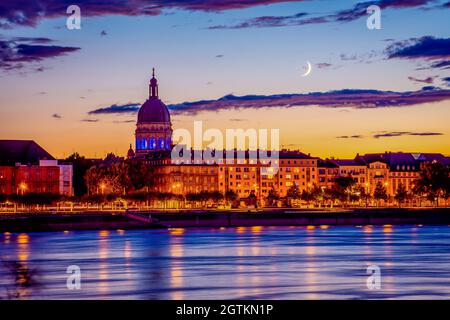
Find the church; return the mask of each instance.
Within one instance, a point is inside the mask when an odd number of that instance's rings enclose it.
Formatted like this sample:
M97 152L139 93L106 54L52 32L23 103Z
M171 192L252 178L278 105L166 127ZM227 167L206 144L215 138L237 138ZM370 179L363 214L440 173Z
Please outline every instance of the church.
M149 97L142 105L139 110L138 115L135 133L135 152L130 145L128 153L128 158L155 160L163 160L169 158L172 147L172 127L169 110L159 97L159 92L157 80L155 76L155 71L153 68L153 73L149 85Z

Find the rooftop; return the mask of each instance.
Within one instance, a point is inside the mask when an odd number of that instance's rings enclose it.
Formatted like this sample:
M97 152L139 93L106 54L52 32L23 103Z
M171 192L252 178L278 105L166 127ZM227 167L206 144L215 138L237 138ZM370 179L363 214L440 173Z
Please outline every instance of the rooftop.
M40 160L54 160L56 159L34 141L32 140L0 140L0 165L15 165L16 163L27 164L38 164Z

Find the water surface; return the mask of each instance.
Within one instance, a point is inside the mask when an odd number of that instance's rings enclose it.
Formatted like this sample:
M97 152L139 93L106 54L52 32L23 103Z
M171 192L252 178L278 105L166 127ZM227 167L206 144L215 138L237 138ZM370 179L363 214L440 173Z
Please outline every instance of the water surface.
M450 226L400 226L324 227L262 227L207 229L84 231L18 234L0 234L0 298L51 299L295 299L358 299L395 298L420 299L450 298ZM368 265L378 265L381 271L381 290L371 290L366 287ZM72 264L81 268L81 290L67 290L67 268ZM29 286L20 284L24 275L12 272L12 262L25 269L32 279Z

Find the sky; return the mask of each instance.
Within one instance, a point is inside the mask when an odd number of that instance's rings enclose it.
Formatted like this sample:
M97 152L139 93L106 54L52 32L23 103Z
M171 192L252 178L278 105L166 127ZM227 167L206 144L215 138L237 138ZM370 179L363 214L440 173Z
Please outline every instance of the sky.
M218 128L224 132L228 128L280 129L280 143L284 148L297 149L315 156L351 158L357 154L389 151L450 153L450 37L450 0L401 0L359 1L307 0L301 1L263 0L221 1L189 0L137 0L129 2L116 0L42 1L0 1L0 139L33 139L56 157L63 158L74 152L90 157L103 157L108 151L124 156L133 141L138 107L147 99L152 67L156 68L160 97L170 108L174 128L193 128L193 121L202 120L204 128ZM81 8L81 29L68 30L66 9L73 3ZM381 9L381 29L368 29L366 8L374 3ZM309 63L312 71L304 77Z

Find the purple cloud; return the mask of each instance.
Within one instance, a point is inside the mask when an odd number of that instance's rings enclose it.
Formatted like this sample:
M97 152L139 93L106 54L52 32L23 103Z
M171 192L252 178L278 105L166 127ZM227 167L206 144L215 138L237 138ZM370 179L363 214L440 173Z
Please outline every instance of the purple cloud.
M410 76L407 78L412 81L422 83L431 84L433 83L435 78L436 78L436 76L432 76L422 79L417 78Z
M430 36L425 36L420 38L414 38L407 40L393 43L387 47L385 51L389 60L395 58L399 59L416 60L421 59L427 61L432 61L428 67L422 67L417 70L432 69L450 69L450 38L437 38Z
M408 59L426 59L431 60L450 59L450 38L437 38L430 36L425 36L417 39L411 39L404 41L396 42L390 45L386 50L389 59L395 58Z
M194 11L212 11L218 12L227 10L248 8L255 6L286 2L297 2L300 0L250 0L214 1L192 0L137 0L131 1L113 0L109 1L101 0L78 0L75 4L81 7L83 16L88 17L112 15L137 16L153 16L162 14L165 9L180 9ZM0 5L0 28L11 28L15 26L36 26L40 19L66 16L66 9L70 3L65 1L51 0L42 0L38 1L28 1L25 4L20 1L3 1Z
M346 135L342 135L344 136L339 136L335 138L342 139L359 139L364 137L361 135L352 135L350 136Z
M50 45L44 45L44 43L49 43L53 40L45 38L12 38L14 39L6 40L0 39L0 69L7 70L11 70L20 69L24 67L26 63L39 62L46 59L49 59L61 56L80 50L78 47L69 47ZM40 67L35 70L38 71L43 71L44 67Z
M129 114L136 113L139 109L141 104L139 103L127 103L129 104L125 104L121 105L115 104L105 107L96 109L88 112L89 115L102 114Z
M435 1L433 0L381 0L377 1L370 1L357 3L352 8L338 11L334 13L322 16L311 17L306 13L300 13L296 15L288 16L262 16L245 20L240 23L232 25L217 25L209 27L209 29L237 29L250 28L273 27L294 26L298 26L310 24L317 24L337 22L350 22L367 15L367 8L371 5L377 5L382 9L390 8L401 9L424 6Z
M411 132L402 131L398 132L385 132L372 135L374 136L372 137L377 139L380 138L390 137L409 136L439 136L443 135L443 133L433 132Z
M274 27L280 27L292 25L299 25L303 20L301 19L307 15L307 13L298 13L293 15L285 16L262 16L254 18L248 19L238 24L232 25L218 25L209 27L209 29L239 29L255 27L255 28Z
M332 66L332 64L328 63L317 63L316 65L318 69L324 69L328 68Z
M83 119L79 121L89 123L95 123L101 121L98 119Z
M246 109L275 108L280 107L285 108L305 106L317 106L337 108L347 107L356 108L369 108L400 107L450 100L450 90L438 89L433 87L411 92L401 92L370 90L347 89L327 92L318 92L303 94L252 95L240 96L228 95L216 100L204 100L170 105L171 112L175 114L196 114L203 111L216 111L228 109Z
M432 68L443 69L450 69L450 60L445 60L443 61L439 61L432 63L430 67Z
M445 85L450 86L450 77L444 77L446 78L442 78L442 80L447 84Z

